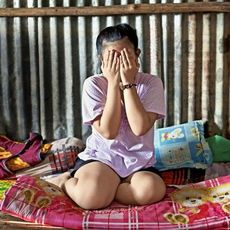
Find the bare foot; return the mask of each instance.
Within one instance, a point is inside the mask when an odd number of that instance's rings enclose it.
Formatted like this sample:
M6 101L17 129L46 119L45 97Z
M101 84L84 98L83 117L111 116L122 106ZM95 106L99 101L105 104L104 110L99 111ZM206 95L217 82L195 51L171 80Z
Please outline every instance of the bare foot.
M62 189L63 189L65 182L70 178L71 178L70 174L69 172L65 172L61 174L56 177L51 178L47 178L46 181L55 185Z

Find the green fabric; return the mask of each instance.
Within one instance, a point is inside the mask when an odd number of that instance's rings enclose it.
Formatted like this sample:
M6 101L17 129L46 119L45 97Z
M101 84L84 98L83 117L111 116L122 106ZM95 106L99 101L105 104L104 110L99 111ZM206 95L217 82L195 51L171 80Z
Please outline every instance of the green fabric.
M4 198L4 194L6 190L12 186L14 183L15 185L16 180L0 180L0 201Z
M213 154L213 162L230 162L230 140L227 139L221 136L217 135L207 138L207 141L211 150Z

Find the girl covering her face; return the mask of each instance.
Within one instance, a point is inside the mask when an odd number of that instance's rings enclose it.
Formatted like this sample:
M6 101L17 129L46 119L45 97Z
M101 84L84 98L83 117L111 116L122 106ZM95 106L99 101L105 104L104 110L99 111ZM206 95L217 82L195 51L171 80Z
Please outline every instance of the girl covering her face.
M165 107L163 87L161 79L148 73L139 72L138 56L140 52L136 30L127 24L121 24L108 27L101 31L97 38L96 42L97 52L101 62L101 74L94 75L86 78L83 86L82 99L82 112L83 124L92 126L92 134L87 138L85 150L78 155L74 170L67 172L60 176L50 181L62 188L68 195L78 205L85 209L98 209L107 207L114 200L123 204L132 205L145 205L160 201L165 196L165 184L157 171L154 167L155 162L153 140L154 131L153 129L155 121L165 116Z

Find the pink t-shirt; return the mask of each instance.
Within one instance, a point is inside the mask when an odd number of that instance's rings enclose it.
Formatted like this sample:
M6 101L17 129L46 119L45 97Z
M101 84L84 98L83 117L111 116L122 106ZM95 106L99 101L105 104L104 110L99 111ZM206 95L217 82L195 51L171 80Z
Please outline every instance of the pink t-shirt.
M86 145L86 149L78 155L81 160L89 160L91 159L101 161L108 165L121 177L127 177L132 173L142 168L145 168L153 166L155 161L154 154L153 139L154 132L153 127L145 134L141 136L134 135L128 123L124 107L122 106L121 122L118 135L115 139L111 140L106 139L92 127L92 134L87 138ZM82 109L83 123L86 124L91 125L93 121L98 115L102 114L105 105L107 92L107 79L101 75L95 75L86 79L83 86L82 103ZM165 115L165 104L163 86L162 82L160 78L146 73L138 73L135 80L138 95L146 111L158 114L158 118L163 118Z

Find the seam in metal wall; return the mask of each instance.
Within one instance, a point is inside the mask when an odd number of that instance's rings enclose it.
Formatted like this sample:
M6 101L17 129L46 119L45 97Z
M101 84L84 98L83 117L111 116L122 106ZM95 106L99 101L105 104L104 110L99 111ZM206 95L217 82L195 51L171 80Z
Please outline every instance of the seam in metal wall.
M122 22L127 22L138 29L139 46L142 51L140 59L141 65L141 70L160 76L164 82L167 105L167 118L157 123L156 127L168 126L198 119L208 120L212 125L217 125L222 135L228 136L230 131L230 90L229 70L230 62L230 13L211 13L179 14L127 15L119 16L33 17L0 17L0 133L19 139L25 139L30 131L35 131L40 133L49 140L70 136L75 136L85 139L91 131L81 123L81 97L82 85L85 78L97 72L97 60L95 42L97 35L102 28ZM11 7L15 8L26 7L53 7L115 5L124 5L134 3L180 3L180 0L171 1L111 0L102 1L52 0L47 1L37 0L0 0L0 8Z

